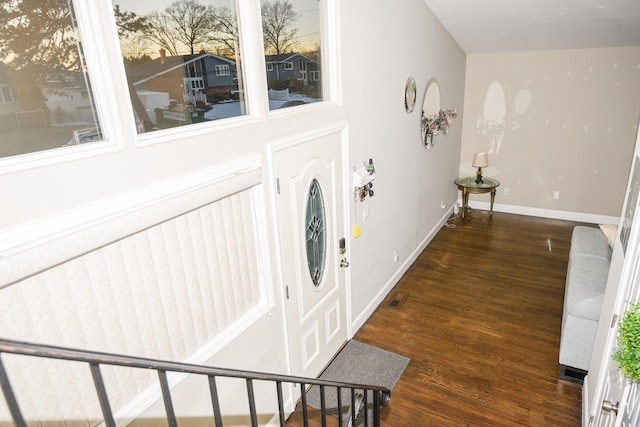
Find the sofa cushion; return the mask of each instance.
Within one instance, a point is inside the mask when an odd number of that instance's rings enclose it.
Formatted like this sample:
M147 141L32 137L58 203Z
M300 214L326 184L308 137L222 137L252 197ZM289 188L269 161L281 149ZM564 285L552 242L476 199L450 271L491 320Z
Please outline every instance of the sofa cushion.
M588 255L574 255L570 260L567 274L567 278L565 302L568 313L575 316L598 321L602 299L605 290L608 274L610 264L608 260L601 257L596 257Z
M593 297L587 298L580 300L576 300L569 308L569 312L575 316L586 319L596 321L596 323L599 319L602 303L604 295L598 295Z
M597 227L577 226L573 228L569 258L571 260L577 255L587 255L593 257L600 257L607 260L608 263L611 258L611 250L606 235Z

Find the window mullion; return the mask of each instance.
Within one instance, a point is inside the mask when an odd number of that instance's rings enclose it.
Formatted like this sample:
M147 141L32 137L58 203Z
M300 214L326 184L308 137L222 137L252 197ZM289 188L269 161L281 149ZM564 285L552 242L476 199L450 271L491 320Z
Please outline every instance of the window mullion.
M111 2L85 2L76 0L75 8L79 29L82 35L84 51L99 116L107 139L113 146L122 148L125 141L135 141L135 123L129 107L129 97L121 57Z

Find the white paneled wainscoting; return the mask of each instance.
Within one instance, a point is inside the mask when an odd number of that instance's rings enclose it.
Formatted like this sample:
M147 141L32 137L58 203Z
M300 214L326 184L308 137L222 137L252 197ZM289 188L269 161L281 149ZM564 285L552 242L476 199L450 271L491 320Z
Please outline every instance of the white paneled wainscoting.
M264 218L261 188L261 168L254 158L221 168L217 168L159 184L88 207L0 233L0 333L3 338L201 364L228 341L272 307L273 296L267 283L259 222ZM65 425L94 425L102 416L91 378L84 366L71 363L2 355L24 415L29 421ZM117 421L126 422L161 397L153 372L138 370L120 376L117 367L104 367L103 374ZM10 420L4 399L0 399L0 423ZM183 377L169 377L174 386Z

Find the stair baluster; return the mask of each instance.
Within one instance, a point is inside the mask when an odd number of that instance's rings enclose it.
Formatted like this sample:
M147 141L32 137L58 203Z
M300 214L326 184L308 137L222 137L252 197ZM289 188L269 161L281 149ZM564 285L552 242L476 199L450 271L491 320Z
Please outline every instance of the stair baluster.
M2 358L5 353L19 355L88 363L106 427L116 426L101 370L101 365L151 369L157 372L166 414L167 422L170 427L177 427L178 423L173 405L167 372L174 372L207 376L210 390L213 416L216 427L224 427L216 379L220 377L245 379L251 427L258 427L258 422L254 386L254 381L266 381L275 383L276 387L279 423L281 427L286 426L283 391L283 383L300 386L302 413L304 427L309 427L309 416L307 398L307 387L318 386L320 390L320 414L323 427L327 426L327 408L326 393L327 387L335 389L337 394L337 406L338 426L343 427L342 390L349 390L351 397L349 416L351 426L355 426L359 409L364 408L365 427L369 427L368 402L368 392L372 391L373 401L373 427L380 427L380 405L386 406L390 398L390 390L384 387L307 378L250 371L217 368L206 366L98 352L15 341L0 338L0 385L11 416L16 427L27 427L25 419L21 411Z

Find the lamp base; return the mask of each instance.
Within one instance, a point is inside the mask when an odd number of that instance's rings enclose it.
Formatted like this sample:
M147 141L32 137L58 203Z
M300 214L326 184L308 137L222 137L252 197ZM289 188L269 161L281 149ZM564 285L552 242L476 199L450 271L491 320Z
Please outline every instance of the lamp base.
M482 170L480 166L476 174L476 178L475 182L476 184L480 184L484 183L483 179L482 178Z

